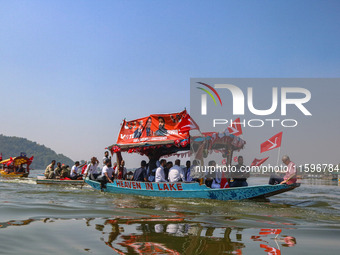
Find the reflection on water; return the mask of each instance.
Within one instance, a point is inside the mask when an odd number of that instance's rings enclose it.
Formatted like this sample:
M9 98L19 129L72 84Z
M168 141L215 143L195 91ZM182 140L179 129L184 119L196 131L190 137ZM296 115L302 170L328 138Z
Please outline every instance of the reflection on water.
M252 241L258 243L252 251L252 254L263 254L280 255L282 247L294 247L297 243L296 238L292 236L281 235L283 230L279 228L265 229L248 229L236 227L215 227L197 222L188 222L183 218L158 218L153 217L139 219L119 218L109 219L95 218L79 219L88 229L97 231L96 238L100 240L105 247L108 247L118 254L244 254L245 243ZM39 222L45 224L49 224L49 228L53 230L53 224L66 220L58 219L45 218L41 219L14 220L0 223L0 228L24 226ZM96 249L83 247L83 251L90 251ZM249 231L257 235L242 234ZM73 219L69 219L67 223L72 225Z
M340 191L339 186L321 182L317 184L305 182L299 189L273 197L265 201L217 201L194 199L170 199L108 194L101 193L84 186L83 188L37 185L31 180L0 180L0 251L5 254L98 254L272 254L338 254L339 250L338 237L340 233ZM261 179L252 178L253 184L261 184ZM20 239L20 245L16 242Z

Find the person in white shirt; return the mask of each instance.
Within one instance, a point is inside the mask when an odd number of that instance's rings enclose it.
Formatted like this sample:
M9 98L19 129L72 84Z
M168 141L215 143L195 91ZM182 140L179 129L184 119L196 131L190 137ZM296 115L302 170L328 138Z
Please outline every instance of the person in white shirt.
M155 182L166 182L164 170L164 168L166 165L166 161L167 160L164 159L160 160L160 165L157 169L155 175Z
M185 180L185 179L184 175L183 170L180 166L180 161L178 158L175 162L175 164L169 171L169 182L177 182Z
M95 180L99 175L99 173L97 173L97 168L99 164L99 162L97 158L96 157L92 157L91 159L91 163L89 164L88 165L84 173L83 179L85 179L89 174L89 178L92 180Z
M71 168L70 175L70 179L75 180L79 177L78 172L78 167L80 163L78 162L80 161L76 161L74 166Z
M109 159L105 161L105 165L102 170L101 174L97 179L97 181L101 183L101 190L103 190L103 188L106 188L106 183L108 182L113 183L113 175L114 171L111 164L111 159L110 161Z
M114 171L112 167L111 162L112 161L108 160L107 159L106 164L103 168L101 173L101 177L108 182L112 183L113 181L113 173Z

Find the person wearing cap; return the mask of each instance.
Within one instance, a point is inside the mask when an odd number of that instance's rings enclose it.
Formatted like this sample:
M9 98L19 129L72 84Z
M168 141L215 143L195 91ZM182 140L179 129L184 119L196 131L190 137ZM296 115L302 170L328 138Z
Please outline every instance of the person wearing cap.
M92 157L91 159L91 163L89 164L88 165L84 173L83 179L85 179L88 175L91 180L96 180L96 178L101 174L97 173L97 170L99 163L98 159L96 157Z

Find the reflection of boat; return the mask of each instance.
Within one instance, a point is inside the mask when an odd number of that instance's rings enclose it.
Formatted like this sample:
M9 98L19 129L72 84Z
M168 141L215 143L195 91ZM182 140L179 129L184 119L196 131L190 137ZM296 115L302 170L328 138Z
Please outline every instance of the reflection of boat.
M103 188L103 192L113 193L128 194L148 196L161 197L184 198L201 198L206 199L229 200L239 200L255 198L263 198L268 197L288 191L300 186L300 184L283 185L262 185L245 187L220 189L211 189L206 186L195 182L193 183L160 183L138 182L132 181L114 180L114 183L107 183L105 188ZM101 190L101 183L87 179L85 181L91 186L97 190Z
M207 227L203 226L199 223L187 222L180 218L160 219L118 219L108 220L102 225L96 225L96 229L102 233L107 233L108 231L103 232L105 225L109 225L112 229L105 244L112 248L118 254L209 254L242 254L241 249L246 246L241 242L236 242L231 240L232 228L223 228ZM124 234L124 228L128 226L129 229L136 228L131 234Z
M33 160L33 156L29 158L25 156L21 156L17 157L13 157L15 158L10 157L9 159L3 160L0 163L0 174L2 177L19 178L24 177L28 177L29 173L29 167Z
M36 183L39 184L56 185L84 185L84 181L82 180L76 180L58 179L46 179L44 175L40 174L42 175L38 175L37 178Z

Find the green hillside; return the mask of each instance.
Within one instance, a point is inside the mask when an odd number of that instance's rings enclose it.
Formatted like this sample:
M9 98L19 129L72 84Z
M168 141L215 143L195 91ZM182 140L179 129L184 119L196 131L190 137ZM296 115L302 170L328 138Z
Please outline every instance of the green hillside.
M45 169L48 164L54 159L58 162L64 163L64 164L72 166L74 161L67 157L62 154L58 154L51 149L43 145L40 145L35 142L30 141L24 138L14 137L5 136L0 134L0 154L1 152L4 160L10 157L20 156L20 152L25 152L28 157L34 156L33 164L32 162L31 167L33 169Z

